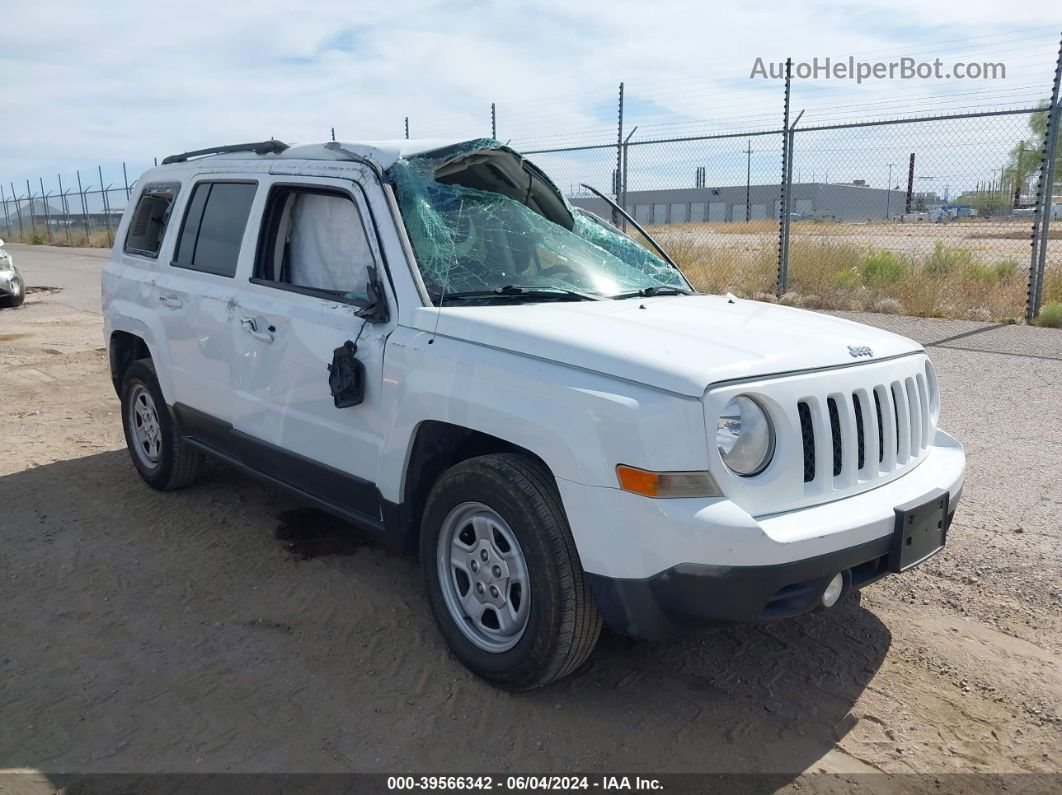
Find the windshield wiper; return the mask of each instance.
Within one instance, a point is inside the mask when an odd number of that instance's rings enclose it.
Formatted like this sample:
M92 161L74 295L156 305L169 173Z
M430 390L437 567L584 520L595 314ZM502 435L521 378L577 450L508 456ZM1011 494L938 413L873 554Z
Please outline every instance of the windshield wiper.
M548 287L525 287L513 285L508 285L497 289L463 291L444 294L440 299L440 306L452 299L460 300L481 298L522 299L541 301L570 301L589 300L594 301L605 300L602 296L562 288Z
M649 286L640 289L609 296L611 299L618 300L636 297L649 297L665 295L689 295L694 294L690 291L685 289L669 286Z

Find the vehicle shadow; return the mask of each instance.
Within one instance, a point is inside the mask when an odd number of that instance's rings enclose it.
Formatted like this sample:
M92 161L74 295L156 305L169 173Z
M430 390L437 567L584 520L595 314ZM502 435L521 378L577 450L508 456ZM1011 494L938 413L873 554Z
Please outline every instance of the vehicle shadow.
M139 481L123 449L44 465L0 477L0 593L4 627L0 666L0 768L87 772L341 772L768 772L790 777L815 766L856 723L850 711L880 666L892 639L876 615L854 604L780 623L699 633L672 643L643 644L606 633L587 665L573 677L542 690L517 694L503 692L470 675L445 648L426 606L417 562L389 553L361 531L302 508L285 496L221 466L211 467L200 484L177 492L158 493Z

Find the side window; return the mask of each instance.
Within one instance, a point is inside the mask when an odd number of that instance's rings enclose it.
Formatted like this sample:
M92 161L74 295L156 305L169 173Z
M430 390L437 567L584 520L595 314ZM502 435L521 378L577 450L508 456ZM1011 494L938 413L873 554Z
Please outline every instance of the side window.
M188 204L173 265L223 276L232 277L235 273L240 247L257 186L256 183L200 182L194 188Z
M129 226L124 246L125 252L156 259L166 230L173 201L179 189L179 184L175 183L146 185L140 195Z
M358 206L344 193L307 188L275 187L270 197L264 220L255 272L255 282L311 293L318 293L359 303L367 302L368 268L374 263Z

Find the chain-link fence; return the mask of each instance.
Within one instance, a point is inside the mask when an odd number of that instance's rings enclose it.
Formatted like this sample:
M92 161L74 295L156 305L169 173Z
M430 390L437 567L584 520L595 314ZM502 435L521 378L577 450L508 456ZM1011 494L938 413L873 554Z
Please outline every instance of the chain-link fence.
M0 186L0 239L25 243L70 246L111 246L114 241L114 235L131 193L131 185L123 162L121 184L105 183L101 166L92 173L92 183L78 171L74 174L73 184L57 175L55 183L46 190L44 178L38 178L36 186L27 180L24 192L17 191L14 183Z
M664 138L637 138L623 127L623 91L619 95L619 127L617 137L596 143L574 135L549 147L521 147L576 205L591 211L637 235L638 224L662 244L699 289L774 300L811 308L833 308L1002 321L1036 318L1043 303L1057 304L1062 316L1062 242L1062 173L1059 139L1061 48L1050 98L1033 107L822 125L802 124L787 80L779 109L780 128ZM54 187L0 185L0 237L15 241L69 245L110 245L131 190L123 165L122 182L105 184L101 167L91 174L92 185L78 172L72 185L58 179ZM610 194L636 223L632 224L585 186Z
M812 308L836 308L990 320L1020 319L1026 315L1031 275L1036 276L1041 303L1062 301L1062 245L1049 243L1062 237L1062 220L1049 232L1050 218L1062 215L1062 182L1057 158L1050 202L1042 176L1051 165L1044 149L1051 122L1049 107L792 129L786 146L784 130L529 151L528 155L548 172L574 203L624 226L624 221L604 200L594 197L583 184L610 192L629 215L667 249L699 289L784 301Z

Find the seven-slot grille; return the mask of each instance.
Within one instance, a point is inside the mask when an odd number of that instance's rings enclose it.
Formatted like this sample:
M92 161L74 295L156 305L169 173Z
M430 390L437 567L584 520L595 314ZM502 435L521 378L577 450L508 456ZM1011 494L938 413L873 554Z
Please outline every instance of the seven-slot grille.
M921 371L884 383L851 391L804 398L797 402L803 449L803 479L806 484L817 484L825 488L843 488L885 475L919 459L929 446L933 429L929 389L925 372Z

